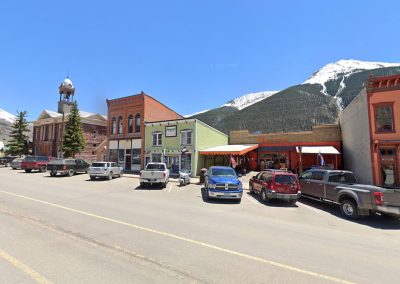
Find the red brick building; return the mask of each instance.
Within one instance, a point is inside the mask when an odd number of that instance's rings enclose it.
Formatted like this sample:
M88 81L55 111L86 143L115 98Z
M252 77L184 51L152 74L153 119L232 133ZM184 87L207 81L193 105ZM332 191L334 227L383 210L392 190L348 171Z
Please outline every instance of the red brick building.
M109 160L117 162L124 167L125 170L132 171L138 171L144 167L144 145L145 133L144 122L160 121L165 120L173 120L183 118L183 117L152 97L142 92L139 94L115 99L107 100L108 112L108 156Z
M58 104L58 112L47 110L43 110L36 121L33 122L33 155L41 155L55 157L62 157L61 145L63 138L65 126L67 121L70 109L73 103L73 98L75 90L71 82L67 77L59 87L60 97ZM86 142L84 150L76 156L88 161L103 160L106 154L105 143L107 136L107 118L99 114L80 111L81 119L83 127L83 131Z

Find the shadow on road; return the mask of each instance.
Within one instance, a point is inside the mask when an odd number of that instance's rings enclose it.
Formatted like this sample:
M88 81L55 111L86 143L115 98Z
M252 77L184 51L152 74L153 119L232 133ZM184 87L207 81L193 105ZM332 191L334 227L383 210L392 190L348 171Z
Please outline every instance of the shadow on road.
M374 214L370 216L364 217L359 218L361 219L348 219L341 215L339 205L334 203L315 200L302 197L299 201L300 202L311 207L324 211L337 217L349 221L347 222L359 223L357 224L368 226L379 229L386 230L400 229L400 220L391 217L385 216L378 214Z
M249 192L245 192L242 194L248 194L246 195L250 198L252 198L262 204L271 207L290 208L295 208L299 207L295 204L293 204L283 200L273 199L266 203L261 199L260 195L253 193L255 194L250 194Z
M149 186L141 187L139 184L138 186L133 189L136 190L148 190L146 191L155 190L162 190L164 189L161 185L157 186Z

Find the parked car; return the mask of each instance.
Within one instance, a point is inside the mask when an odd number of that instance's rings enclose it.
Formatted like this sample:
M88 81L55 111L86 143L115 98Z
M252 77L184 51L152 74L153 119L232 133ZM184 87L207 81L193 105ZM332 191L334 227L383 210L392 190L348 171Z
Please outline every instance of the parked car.
M29 173L33 170L38 170L42 172L46 172L47 168L47 164L50 162L50 158L46 156L27 156L21 163L21 169L25 170L25 172Z
M13 170L20 169L21 169L21 164L24 159L25 158L16 158L13 160L12 161L10 165Z
M243 187L241 182L235 172L233 168L229 167L217 166L211 166L207 172L205 178L205 199L213 198L230 199L234 199L240 202L243 194Z
M303 173L299 179L302 192L302 196L322 200L331 201L340 204L340 210L343 216L354 219L360 216L367 216L373 213L378 212L388 215L398 217L400 216L400 189L392 188L386 188L370 185L358 184L354 174L350 171L346 171L319 169L313 169Z
M14 159L18 158L18 156L6 156L4 157L0 157L0 165L7 167L10 167L11 163Z
M148 163L145 168L145 169L140 172L140 186L143 187L147 185L159 184L163 187L167 187L166 186L169 181L169 171L165 163Z
M94 180L98 177L105 178L109 180L111 180L116 176L121 177L123 174L123 168L118 165L117 163L113 162L93 162L91 166L89 167L88 172L89 175L91 180Z
M55 177L58 173L63 175L67 175L70 177L74 175L76 173L83 172L87 172L90 166L90 164L81 159L73 159L55 158L57 159L52 159L47 165L47 171L50 171L50 176Z
M295 204L301 195L300 186L299 181L296 175L290 172L285 171L281 170L265 170L254 176L250 179L249 184L249 191L252 195L254 193L259 194L264 202L268 202L273 199L278 199L286 201L290 203Z

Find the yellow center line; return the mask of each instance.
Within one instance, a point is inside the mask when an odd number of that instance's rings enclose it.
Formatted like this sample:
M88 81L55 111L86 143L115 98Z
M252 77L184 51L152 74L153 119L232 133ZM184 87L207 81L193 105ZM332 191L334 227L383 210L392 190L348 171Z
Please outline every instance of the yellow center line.
M0 249L0 257L1 257L13 265L20 270L28 275L38 283L43 284L50 284L54 283L50 281L20 261L15 258L4 251Z
M354 284L354 282L347 281L342 279L327 275L303 269L266 259L235 251L227 249L214 245L192 239L169 233L145 227L106 217L83 211L44 201L30 197L9 192L0 190L0 192L9 195L32 201L68 211L91 217L102 220L136 229L159 235L183 241L189 243L209 248L214 250L241 257L247 259L252 260L257 262L292 271L322 279L340 283L350 284Z

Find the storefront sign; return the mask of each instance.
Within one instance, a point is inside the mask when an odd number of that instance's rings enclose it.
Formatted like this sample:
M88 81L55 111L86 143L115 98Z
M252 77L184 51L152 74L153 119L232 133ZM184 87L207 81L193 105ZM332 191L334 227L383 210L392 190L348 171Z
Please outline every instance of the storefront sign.
M177 135L177 127L176 125L174 126L166 126L165 129L165 136L168 137L176 137Z

